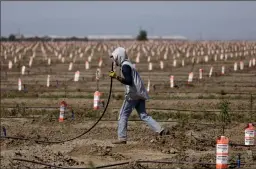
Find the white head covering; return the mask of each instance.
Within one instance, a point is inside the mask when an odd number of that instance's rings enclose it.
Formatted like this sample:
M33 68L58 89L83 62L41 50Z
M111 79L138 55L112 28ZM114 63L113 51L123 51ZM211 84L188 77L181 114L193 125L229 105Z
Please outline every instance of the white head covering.
M117 48L113 51L111 56L113 59L116 65L117 66L121 66L122 63L126 60L128 60L128 57L124 48L123 47L119 47Z

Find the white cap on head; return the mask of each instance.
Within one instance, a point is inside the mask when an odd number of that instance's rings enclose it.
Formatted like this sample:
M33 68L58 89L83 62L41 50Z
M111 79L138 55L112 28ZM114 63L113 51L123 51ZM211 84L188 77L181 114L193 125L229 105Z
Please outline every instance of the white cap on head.
M121 47L117 47L112 53L111 58L113 58L114 62L115 62L116 66L121 66L121 65L124 61L128 59L128 56L127 56L125 48Z

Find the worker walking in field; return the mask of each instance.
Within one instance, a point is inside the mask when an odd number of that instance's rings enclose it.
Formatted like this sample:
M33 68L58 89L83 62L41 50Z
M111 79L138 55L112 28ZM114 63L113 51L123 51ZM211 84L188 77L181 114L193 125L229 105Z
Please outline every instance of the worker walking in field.
M140 119L147 123L153 131L159 134L160 136L169 134L169 131L161 127L160 124L155 121L152 117L148 115L145 109L145 101L149 99L149 97L142 80L139 74L133 66L128 57L124 48L118 46L113 52L111 56L110 56L116 66L120 67L121 72L121 76L119 76L113 71L109 72L109 76L116 79L125 85L125 98L121 109L119 113L118 130L118 140L112 143L115 144L126 144L127 140L127 127L128 119L133 109L135 108L139 115Z

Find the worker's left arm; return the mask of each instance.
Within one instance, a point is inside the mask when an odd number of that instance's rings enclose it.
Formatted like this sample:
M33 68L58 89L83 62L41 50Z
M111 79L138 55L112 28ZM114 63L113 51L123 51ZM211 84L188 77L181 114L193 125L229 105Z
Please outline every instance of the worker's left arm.
M123 78L119 76L117 76L117 80L118 80L122 83L126 85L132 85L133 78L132 77L132 70L130 66L128 65L123 65L122 67L122 71L124 78Z
M122 67L122 71L124 78L123 78L119 76L117 76L115 72L111 72L109 76L115 78L122 83L126 85L132 85L133 78L132 77L132 70L130 66L128 65L123 65Z

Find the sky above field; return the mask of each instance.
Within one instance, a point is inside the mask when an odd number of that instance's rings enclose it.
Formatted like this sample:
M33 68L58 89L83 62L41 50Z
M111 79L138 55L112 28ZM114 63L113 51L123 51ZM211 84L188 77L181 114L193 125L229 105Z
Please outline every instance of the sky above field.
M26 1L20 2L9 2L5 1L1 3L1 36L7 36L11 33L16 33L20 30L23 35L37 35L41 36L46 35L69 36L104 35L136 35L140 28L147 30L148 34L153 36L174 35L180 35L192 39L256 39L256 2L251 1L245 2L239 1L223 2L219 1L211 2L204 2L200 1L196 2L177 2L167 1L157 2L151 1L145 2L118 2L114 1L110 2L106 2L78 1L74 2L68 1L45 2L41 1L37 2Z

